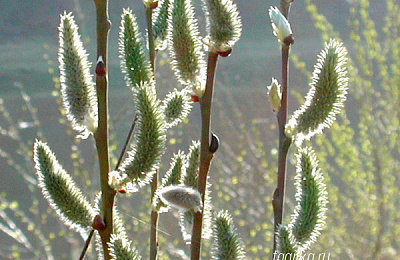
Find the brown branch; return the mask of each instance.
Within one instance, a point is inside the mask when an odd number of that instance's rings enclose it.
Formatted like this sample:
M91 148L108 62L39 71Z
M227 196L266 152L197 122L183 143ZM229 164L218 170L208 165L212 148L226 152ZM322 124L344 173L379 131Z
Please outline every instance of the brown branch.
M155 62L156 54L154 41L153 26L152 24L153 20L152 15L153 17L153 10L157 5L157 1L146 6L146 15L148 36L149 56L150 64L154 77L155 81ZM158 235L158 227L159 215L158 211L151 209L151 217L150 242L150 253L149 260L156 260L158 257L158 250L159 246ZM158 186L159 170L157 170L152 179L151 186L151 204Z
M113 230L113 208L115 195L115 191L108 186L108 174L110 170L109 157L109 149L108 144L109 140L108 135L108 64L108 36L111 25L108 14L108 0L94 0L96 8L97 30L97 57L102 57L104 64L106 73L102 75L98 74L96 77L96 82L98 102L98 118L99 116L98 128L94 136L98 155L100 172L100 177L102 196L102 215L106 227L104 230L98 231L101 237L105 260L111 259L108 248L108 243Z
M85 242L84 248L82 250L81 254L79 258L79 260L83 260L86 254L87 250L89 246L94 233L94 229L93 228L90 232L88 237L86 241Z
M205 195L206 189L207 177L213 154L210 150L210 134L211 116L211 112L213 93L215 73L217 65L218 54L213 52L208 52L207 80L205 92L200 101L202 123L201 134L201 145L200 166L198 180L198 189L202 197L203 206L204 204ZM199 260L201 253L201 242L203 219L203 208L201 211L194 214L194 221L191 242L191 260Z
M284 212L285 187L286 183L286 176L287 156L289 148L291 144L291 139L286 136L285 131L285 126L287 121L288 109L288 84L289 62L289 57L290 45L282 44L282 92L281 107L277 114L277 118L279 133L279 147L278 164L277 183L277 187L274 192L272 202L274 214L274 233L273 252L276 252L276 232L282 223ZM285 0L281 0L281 11L284 16L289 17L290 2Z

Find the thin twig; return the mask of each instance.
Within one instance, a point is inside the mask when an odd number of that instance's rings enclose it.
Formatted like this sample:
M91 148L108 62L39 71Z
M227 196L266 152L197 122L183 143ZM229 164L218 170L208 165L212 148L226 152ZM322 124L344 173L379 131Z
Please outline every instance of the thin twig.
M276 232L282 223L284 212L285 187L286 183L286 176L287 156L289 148L291 144L291 139L286 136L285 131L285 126L287 121L288 109L288 83L289 61L289 57L290 45L282 44L282 92L281 107L277 113L277 117L279 133L279 148L278 163L277 186L274 192L272 201L274 213L274 233L273 252L276 252ZM281 0L281 11L284 16L289 17L290 2L285 0Z
M79 260L83 260L86 254L87 250L89 246L94 233L94 229L93 228L90 232L88 237L86 241L83 249L81 254L79 258Z
M211 115L213 93L215 74L218 58L218 54L213 52L208 52L207 79L205 92L200 101L202 123L201 134L201 146L200 165L198 181L198 189L202 197L202 201L204 206L205 192L206 192L207 176L213 155L210 151L210 137ZM203 219L203 208L201 211L194 214L194 221L191 242L191 260L199 260L201 253L201 242Z
M133 135L135 129L136 123L138 119L138 115L136 114L134 119L133 121L130 129L126 140L124 144L123 148L121 152L117 163L115 167L115 169L116 171L119 167L125 154L126 154L128 147L129 144Z

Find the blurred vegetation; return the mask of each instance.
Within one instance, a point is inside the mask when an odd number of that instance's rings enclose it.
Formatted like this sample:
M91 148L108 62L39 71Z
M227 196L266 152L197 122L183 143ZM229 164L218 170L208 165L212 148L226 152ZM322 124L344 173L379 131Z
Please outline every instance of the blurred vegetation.
M331 253L332 259L397 259L400 254L400 213L398 209L400 205L400 149L399 145L400 125L400 8L397 0L382 1L380 8L386 7L383 16L374 21L370 14L375 10L368 0L356 0L350 6L347 32L342 36L329 21L329 16L333 14L322 8L321 1L306 0L307 10L321 36L320 46L331 37L343 37L351 55L350 68L349 98L346 110L335 124L325 134L317 137L314 145L327 181L329 199L327 224L323 234L309 251ZM271 252L273 221L271 199L275 184L277 150L275 122L269 107L266 94L248 89L244 91L230 88L236 81L229 75L221 75L225 82L217 82L220 89L216 94L214 119L216 132L223 138L218 158L213 161L211 179L215 209L225 209L230 211L245 244L248 259L266 259ZM21 95L22 99L0 100L0 160L7 183L2 182L0 188L0 241L0 257L7 259L66 259L76 259L83 244L81 239L62 225L47 206L36 186L34 175L31 150L34 136L42 136L51 139L63 135L54 134L44 122L60 116L54 112L57 97L50 98L47 105L39 103L34 106L20 83L15 83L16 88ZM86 194L94 194L90 187L97 187L93 172L83 170L97 167L89 144L83 145L73 138L68 127L64 125L59 131L68 131L70 135L53 142L60 158L69 156L73 163L66 166L83 187L89 187ZM148 213L139 209L148 208L148 199L140 199L141 194L134 194L118 202L131 238L145 257L147 250L147 234L150 228ZM185 259L185 252L177 248L184 248L178 226L178 219L170 215L163 215L159 242L165 246L160 253L160 259ZM189 123L200 112L195 110L187 122L170 132L173 137L168 140L172 147L163 158L168 158L181 147L187 147L190 143L189 136L197 134L199 123ZM133 106L126 99L127 107L114 110L118 118L113 123L112 133L116 144L124 138L123 134L134 116L126 113ZM312 60L316 57L302 57L305 53L300 53L291 60L304 77L297 82L305 82L310 75L308 65L298 60ZM160 60L159 78L166 69L165 61ZM289 162L289 172L294 172L294 162ZM259 42L263 41L265 32L257 36ZM289 190L287 198L293 198L294 192ZM286 206L293 209L293 202L288 201ZM128 214L133 207L137 213ZM65 143L74 143L67 149ZM59 122L66 122L63 115ZM318 9L325 10L327 17ZM88 259L94 259L94 252ZM113 151L119 150L115 144ZM290 179L287 187L292 187Z

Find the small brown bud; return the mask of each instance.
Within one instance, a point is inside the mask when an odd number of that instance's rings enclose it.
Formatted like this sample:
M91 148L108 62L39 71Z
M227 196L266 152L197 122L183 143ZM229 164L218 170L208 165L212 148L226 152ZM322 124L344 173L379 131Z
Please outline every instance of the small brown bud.
M126 188L122 188L118 190L118 192L123 194L127 193L127 192Z
M217 51L218 54L222 57L227 57L231 54L232 50L232 48L227 49L229 50L223 51Z
M288 46L294 44L294 36L295 35L291 34L290 35L284 38L283 43Z
M92 227L96 230L104 230L106 229L106 225L105 225L104 221L100 215L96 215L93 221Z
M154 2L149 3L150 8L155 9L158 7L158 1L154 1Z
M212 132L210 147L209 146L209 151L212 153L214 153L218 150L220 142L218 136L213 133Z
M199 102L199 97L195 95L192 95L191 98L193 102Z
M106 68L104 63L103 60L102 56L99 56L96 67L95 71L98 76L104 76L106 73Z

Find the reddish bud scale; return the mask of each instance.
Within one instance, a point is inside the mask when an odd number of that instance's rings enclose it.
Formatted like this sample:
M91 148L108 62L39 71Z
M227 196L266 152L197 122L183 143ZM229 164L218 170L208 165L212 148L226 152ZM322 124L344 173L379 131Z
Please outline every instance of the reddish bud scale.
M193 102L199 102L199 97L195 95L192 95L191 98Z
M122 188L117 191L120 193L124 194L128 191L126 189Z
M156 9L158 6L158 1L154 1L156 2L151 2L149 5L151 9Z
M96 215L93 222L92 227L96 230L105 230L106 228L106 226L104 220L102 219L100 215Z
M99 61L96 66L96 67L95 71L98 76L104 76L106 74L106 70L104 62L100 61Z
M232 50L232 48L229 49L225 51L217 51L218 54L222 57L227 57L231 54Z

